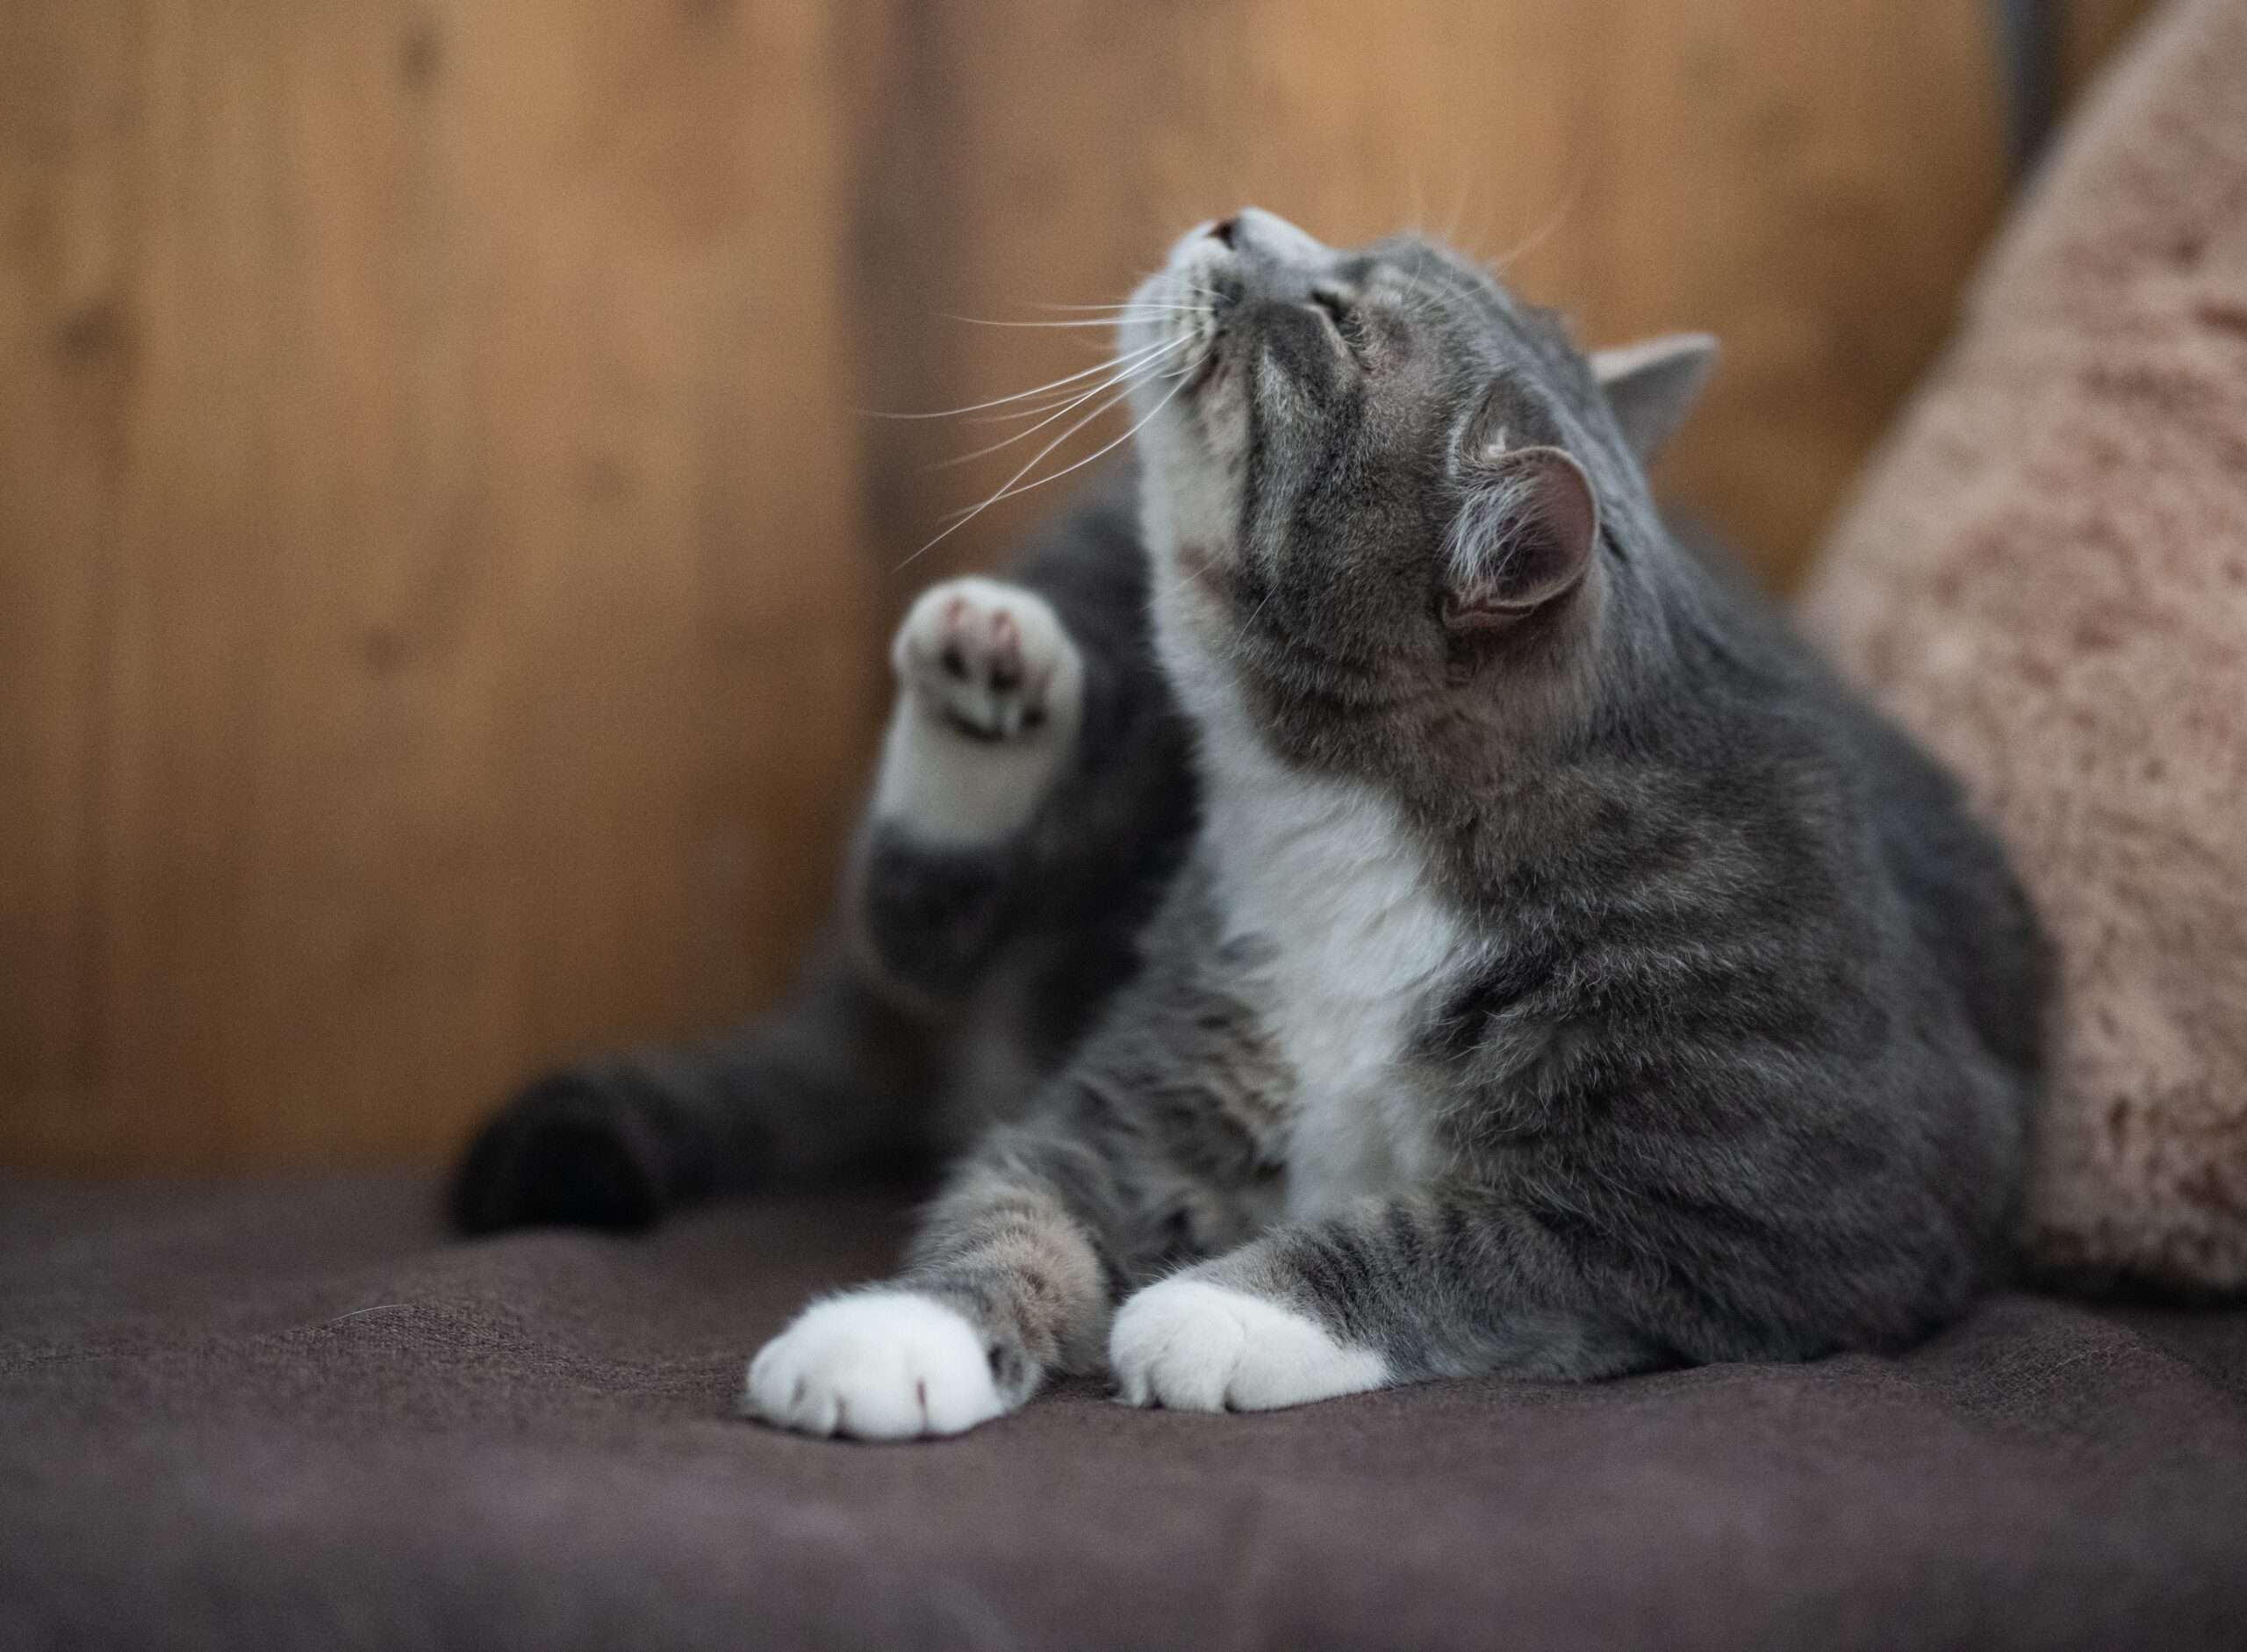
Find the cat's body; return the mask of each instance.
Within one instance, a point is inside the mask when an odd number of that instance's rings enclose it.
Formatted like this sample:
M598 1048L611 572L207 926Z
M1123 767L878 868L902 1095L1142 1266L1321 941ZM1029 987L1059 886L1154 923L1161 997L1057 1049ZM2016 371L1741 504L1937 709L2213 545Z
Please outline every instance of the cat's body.
M1793 1357L1903 1343L1942 1322L2005 1268L2029 1149L2042 987L2035 929L1997 851L1928 761L1843 690L1746 589L1675 542L1652 511L1638 459L1676 412L1679 357L1622 361L1598 379L1553 324L1441 250L1408 241L1339 255L1263 214L1181 241L1126 331L1126 345L1191 371L1142 391L1142 520L1159 673L1128 625L1077 639L1077 621L999 585L943 587L908 622L898 657L907 684L850 902L870 977L930 1004L966 980L1051 983L1072 913L1140 933L1138 964L1110 950L1092 984L1099 1009L1017 1066L1031 1101L958 1167L893 1285L815 1305L751 1365L750 1407L786 1426L882 1437L955 1431L1023 1402L1050 1371L1111 1368L1128 1398L1210 1408L1274 1405L1442 1374L1587 1378L1682 1361ZM1138 765L1099 761L1104 692L1139 706ZM978 790L940 740L1020 747ZM1188 786L1166 684L1194 732Z

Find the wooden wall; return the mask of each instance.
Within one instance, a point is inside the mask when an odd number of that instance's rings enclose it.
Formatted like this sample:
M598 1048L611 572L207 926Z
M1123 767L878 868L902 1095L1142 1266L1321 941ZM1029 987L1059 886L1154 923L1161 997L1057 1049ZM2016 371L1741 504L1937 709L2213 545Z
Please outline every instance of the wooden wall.
M1046 496L997 510L908 565L942 517L1007 472L922 467L990 438L981 427L864 417L974 402L1088 363L1085 331L971 326L1118 296L1187 224L1252 199L1339 241L1418 221L1507 263L1519 286L1574 309L1589 340L1705 325L1730 347L1718 389L1664 478L1784 578L1892 408L1931 356L2004 190L1982 9L1974 0L6 0L0 28L0 1166L89 1174L440 1160L509 1083L570 1052L712 1025L771 998L819 914L885 693L880 645L901 599L924 578L989 560Z

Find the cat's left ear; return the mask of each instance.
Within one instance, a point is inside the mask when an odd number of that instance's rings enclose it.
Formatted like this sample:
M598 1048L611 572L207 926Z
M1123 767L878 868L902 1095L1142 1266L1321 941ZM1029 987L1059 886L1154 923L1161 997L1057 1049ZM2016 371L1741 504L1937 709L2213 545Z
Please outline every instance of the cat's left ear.
M1715 365L1719 347L1714 336L1702 332L1666 335L1621 347L1592 352L1591 369L1628 443L1641 462L1648 460L1677 429L1698 400Z
M1493 448L1470 460L1462 470L1468 495L1450 534L1444 606L1444 622L1455 632L1502 628L1574 591L1585 574L1598 533L1598 506L1590 482L1579 463L1558 447Z

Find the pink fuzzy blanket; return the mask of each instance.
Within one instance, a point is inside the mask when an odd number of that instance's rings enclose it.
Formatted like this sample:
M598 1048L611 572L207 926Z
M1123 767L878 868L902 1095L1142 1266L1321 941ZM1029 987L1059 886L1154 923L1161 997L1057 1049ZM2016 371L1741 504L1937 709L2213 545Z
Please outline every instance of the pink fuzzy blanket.
M1850 673L1944 755L2009 842L2057 944L2062 991L2035 1235L2048 1262L2225 1287L2247 1286L2247 4L2182 0L2158 17L2078 119L1980 278L1963 334L1845 514L1803 599L1805 622Z

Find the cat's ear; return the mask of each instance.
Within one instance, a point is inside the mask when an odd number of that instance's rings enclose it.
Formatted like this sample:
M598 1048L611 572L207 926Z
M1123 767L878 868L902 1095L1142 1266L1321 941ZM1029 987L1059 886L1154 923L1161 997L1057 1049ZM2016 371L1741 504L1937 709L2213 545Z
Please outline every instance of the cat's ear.
M1689 333L1666 335L1611 349L1594 351L1590 360L1595 376L1629 445L1642 462L1649 459L1680 426L1698 399L1715 364L1719 348L1717 339L1705 333Z
M1468 631L1505 627L1572 591L1584 576L1598 532L1598 506L1588 476L1573 456L1557 448L1492 449L1467 461L1462 478L1468 493L1449 537L1444 621L1453 630Z

